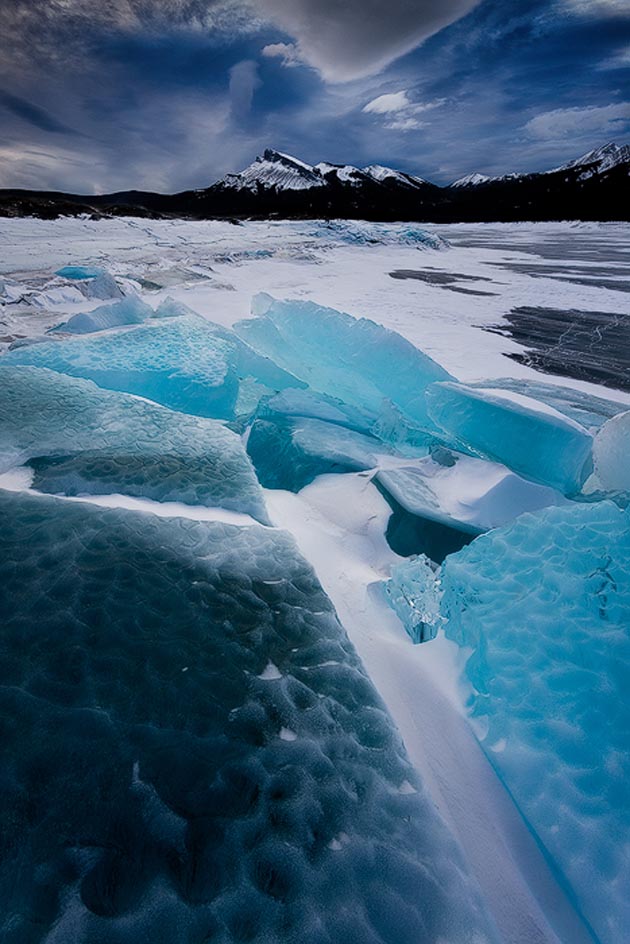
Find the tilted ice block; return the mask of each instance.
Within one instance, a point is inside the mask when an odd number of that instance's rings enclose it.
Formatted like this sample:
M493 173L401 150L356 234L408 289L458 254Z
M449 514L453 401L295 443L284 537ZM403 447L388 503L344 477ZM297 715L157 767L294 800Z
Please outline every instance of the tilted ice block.
M74 315L65 323L56 326L50 331L76 334L87 334L121 326L141 324L146 318L153 316L153 309L138 298L133 296L112 304L101 306L89 312L84 312Z
M140 395L175 410L207 417L230 418L234 416L241 378L253 376L270 390L304 385L267 359L258 355L231 332L196 318L184 317L140 326L126 332L40 344L8 352L4 359L5 363L46 367L59 372L92 380L102 387Z
M0 722L3 732L0 885L0 937L7 942L152 942L252 944L415 944L443 941L482 944L494 940L459 851L406 756L402 742L313 573L287 534L257 526L244 528L107 509L48 498L0 493L0 587L3 621L0 639Z
M374 438L344 427L313 418L270 415L255 420L247 437L247 451L252 460L259 480L264 487L285 489L297 492L320 474L356 471L374 468L378 463L378 455L386 452L388 447Z
M630 703L627 692L630 675L630 517L611 502L572 504L522 516L506 528L490 532L446 560L441 573L442 615L447 618L446 634L471 653L465 671L474 690L470 707L489 757L554 864L572 888L580 908L602 943L626 944L630 927L630 901L627 883L630 872Z
M8 357L0 361L0 472L29 461L35 470L34 487L39 490L70 495L119 493L161 501L176 501L194 505L217 506L254 515L258 520L267 521L261 490L240 438L216 421L180 414L144 400L97 387L94 383L41 368L7 366Z
M591 431L600 427L610 418L625 410L628 406L621 402L590 394L575 389L542 382L537 380L508 378L480 381L469 385L475 388L490 388L511 391L543 402Z
M346 314L305 301L278 301L262 293L253 300L252 312L259 317L237 323L233 329L253 347L308 384L313 390L330 395L358 408L376 413L382 412L384 401L390 401L409 419L423 426L434 427L426 412L425 393L427 386L435 381L452 379L443 368L401 336L367 319L357 320Z
M595 435L593 446L593 475L592 484L595 489L622 496L627 500L630 496L630 411L626 411L608 420Z
M504 389L476 388L449 382L433 384L427 391L426 398L431 417L455 443L470 448L482 456L501 462L517 473L568 494L577 493L590 471L592 438L584 427L541 402Z

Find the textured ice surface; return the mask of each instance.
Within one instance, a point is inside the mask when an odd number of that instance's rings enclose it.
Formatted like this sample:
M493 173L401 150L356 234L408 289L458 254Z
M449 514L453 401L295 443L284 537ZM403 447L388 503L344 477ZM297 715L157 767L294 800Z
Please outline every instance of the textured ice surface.
M144 325L126 332L31 346L9 352L5 357L6 363L38 366L92 380L102 387L140 395L176 410L207 417L232 418L235 413L241 378L253 375L267 389L276 391L292 385L301 386L301 382L290 376L265 357L260 357L231 332L193 317L183 317Z
M356 471L374 468L378 463L378 455L386 452L387 448L377 439L338 425L309 417L294 417L278 415L255 419L247 439L247 451L252 460L259 480L264 487L287 489L296 492L312 481L316 476L327 473Z
M74 280L87 280L97 277L106 271L99 267L76 265L67 265L56 271L56 276Z
M3 732L0 886L0 937L9 944L139 944L194 944L198 942L274 944L479 944L492 939L457 850L405 755L402 743L313 573L286 534L256 526L245 529L101 508L49 498L2 493L0 497L0 590L4 623L0 641L0 715Z
M594 437L593 450L593 462L594 470L593 481L594 487L606 492L621 496L627 501L630 497L630 411L626 411L612 418L605 423Z
M100 306L89 312L85 312L74 315L66 322L57 326L52 331L75 334L86 334L120 326L140 324L148 317L153 316L153 309L136 297L132 296L109 305Z
M0 361L0 471L28 462L35 468L34 488L68 495L118 493L164 501L221 507L250 514L260 520L267 521L262 494L252 467L239 437L216 421L183 415L137 398L99 388L92 382L63 375L43 368L5 366Z
M449 382L432 385L427 391L428 410L432 418L456 443L472 449L479 454L502 463L520 474L569 494L577 493L590 471L592 437L584 427L543 403L510 391L490 388L474 388Z
M630 517L609 501L591 505L569 505L519 517L511 526L484 534L459 553L448 558L441 570L442 610L448 636L472 652L465 669L474 690L470 706L483 737L483 747L556 866L569 883L584 914L605 944L626 944L630 927L630 901L627 882L630 871L630 706L628 687L630 676Z
M408 418L422 426L433 428L426 411L425 390L433 381L450 379L448 373L438 364L399 335L366 319L357 320L346 314L308 302L298 301L276 301L271 296L262 294L253 299L252 312L259 317L237 323L234 328L251 346L306 382L313 390L324 393L364 410L380 413L386 401L390 401Z

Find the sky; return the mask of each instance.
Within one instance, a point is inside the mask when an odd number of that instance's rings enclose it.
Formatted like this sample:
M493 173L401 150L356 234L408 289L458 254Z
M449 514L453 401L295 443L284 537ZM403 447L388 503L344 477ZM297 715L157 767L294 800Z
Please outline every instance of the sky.
M545 170L609 141L630 142L630 0L0 0L0 187L56 189L85 194L135 188L170 192L209 185L226 173L240 170L269 146L311 163L386 164L443 184L470 172L492 174Z

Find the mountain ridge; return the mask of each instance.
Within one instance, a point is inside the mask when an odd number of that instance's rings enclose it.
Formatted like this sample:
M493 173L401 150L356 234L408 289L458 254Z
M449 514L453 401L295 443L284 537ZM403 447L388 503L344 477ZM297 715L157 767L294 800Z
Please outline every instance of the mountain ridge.
M0 190L0 215L51 217L82 214L215 218L359 218L389 221L443 222L575 219L628 219L630 215L630 145L609 142L569 162L546 171L490 177L475 172L442 187L423 178L384 165L372 164L362 168L325 162L310 165L294 156L268 148L242 171L226 175L208 187L170 195L139 191L88 196L50 191Z

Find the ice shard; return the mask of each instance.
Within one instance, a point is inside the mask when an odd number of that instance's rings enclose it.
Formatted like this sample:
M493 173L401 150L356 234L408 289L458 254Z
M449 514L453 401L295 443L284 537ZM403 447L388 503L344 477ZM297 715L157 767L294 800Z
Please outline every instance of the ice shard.
M425 391L432 382L451 379L447 371L401 336L367 319L356 319L347 314L304 301L278 301L265 294L254 297L252 308L255 318L235 324L234 330L256 350L305 382L312 390L332 396L360 409L380 414L387 403L393 404L405 419L431 430L434 426L427 413Z

